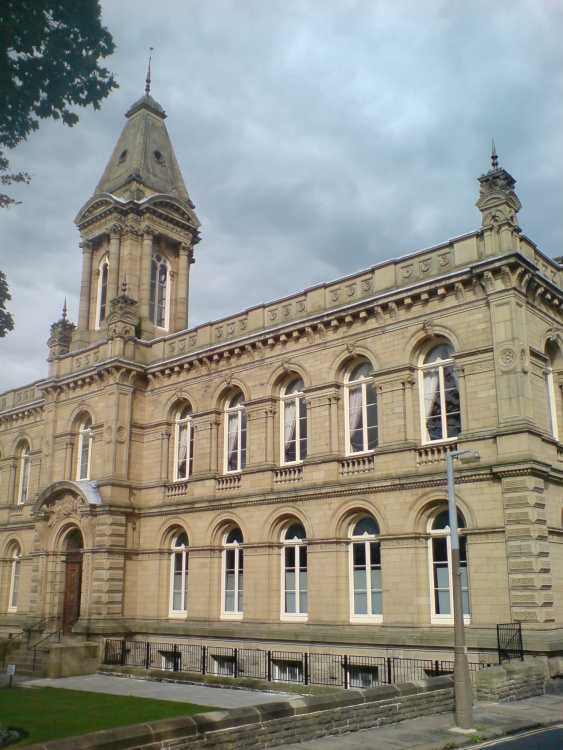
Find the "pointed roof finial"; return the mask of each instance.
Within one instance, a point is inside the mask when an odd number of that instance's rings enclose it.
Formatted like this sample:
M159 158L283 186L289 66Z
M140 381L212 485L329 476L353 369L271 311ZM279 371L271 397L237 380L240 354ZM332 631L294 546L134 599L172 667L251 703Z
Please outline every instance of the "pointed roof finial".
M127 296L127 282L126 275L124 274L121 286L122 294L123 296Z
M499 169L498 168L498 156L496 151L495 142L493 138L492 141L492 151L491 158L492 166L493 170Z
M62 320L65 321L66 321L67 317L67 300L65 296L62 312Z
M154 49L151 45L150 50L148 68L147 73L145 91L146 96L150 96L151 78L151 65L152 53Z

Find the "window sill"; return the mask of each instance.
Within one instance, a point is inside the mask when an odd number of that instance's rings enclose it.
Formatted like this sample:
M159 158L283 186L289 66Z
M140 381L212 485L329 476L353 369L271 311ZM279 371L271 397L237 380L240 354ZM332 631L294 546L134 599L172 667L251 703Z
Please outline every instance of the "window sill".
M183 612L170 612L169 614L169 618L172 619L186 619L187 617L187 611Z
M444 625L450 627L454 625L454 620L453 616L446 615L442 616L438 615L431 616L431 625ZM465 625L469 625L471 621L469 616L464 615L463 621Z
M363 616L359 615L355 615L350 617L350 624L379 624L383 622L383 615L367 615Z
M243 612L237 613L223 612L220 617L221 620L242 620L243 618Z
M289 614L283 614L279 617L281 622L308 622L308 614L302 614L304 615L296 614L295 615Z

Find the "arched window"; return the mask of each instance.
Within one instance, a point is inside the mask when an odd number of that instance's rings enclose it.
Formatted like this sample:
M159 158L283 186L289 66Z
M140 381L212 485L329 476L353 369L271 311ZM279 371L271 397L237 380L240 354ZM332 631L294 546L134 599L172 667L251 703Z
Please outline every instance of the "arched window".
M155 254L152 259L151 268L150 301L150 319L157 327L164 328L168 328L168 292L170 275L167 264L163 256L159 254Z
M242 470L246 464L246 415L243 403L243 394L239 392L230 399L226 411L226 453L225 472L234 472Z
M109 267L109 261L107 256L102 259L99 268L98 290L97 299L96 328L99 328L101 324L104 320L107 314L107 297L108 289Z
M283 433L282 437L283 445L281 463L293 463L303 461L307 455L307 409L304 399L303 389L304 385L303 380L299 378L290 382L284 390L282 398L283 420Z
M171 570L171 597L170 614L173 616L187 616L188 567L188 538L186 532L180 532L174 539L172 543Z
M437 622L444 621L453 622L453 603L451 553L451 543L449 521L449 513L447 509L438 513L430 522L430 560L433 592L432 601L432 619ZM464 616L468 617L470 612L467 566L467 544L465 535L459 534L461 580L463 607ZM458 529L465 529L465 520L459 511L457 517Z
M239 547L243 542L243 536L240 528L234 527L227 534L224 541L223 558L223 615L230 617L242 618L243 610L243 550Z
M28 499L30 479L31 467L31 463L29 449L29 445L24 442L19 451L19 476L17 502L19 504L24 504Z
M555 383L554 372L554 365L557 352L555 346L548 346L546 350L546 354L548 358L546 365L545 371L546 393L547 399L548 421L549 429L555 440L559 439L557 408L558 401L556 395L557 392Z
M77 480L89 480L91 477L91 465L93 437L91 428L92 424L91 418L87 415L79 425L77 459L77 471L76 476Z
M194 438L191 406L185 405L182 409L178 411L176 418L175 433L175 457L174 480L185 480L191 475L193 464L193 446Z
M458 377L452 357L454 350L450 343L443 342L432 347L423 358L420 368L421 376L421 390L423 394L422 409L423 441L428 442L438 440L445 440L455 438L461 431L460 404Z
M21 550L18 544L13 548L12 556L12 560L10 582L9 602L8 609L9 612L17 612L20 576L21 558Z
M370 362L364 362L355 366L349 373L346 380L347 395L346 400L347 419L346 421L347 453L350 454L370 451L376 448L378 443L377 400L375 389L371 375L373 368Z
M351 617L352 621L360 622L368 620L375 621L382 621L382 584L380 544L377 538L380 532L378 524L373 517L368 516L359 520L353 527L351 531L350 564L351 570L352 590Z
M283 542L283 570L282 593L283 600L282 611L283 615L292 619L300 618L305 620L308 612L307 589L307 558L306 533L302 524L295 522L285 532Z

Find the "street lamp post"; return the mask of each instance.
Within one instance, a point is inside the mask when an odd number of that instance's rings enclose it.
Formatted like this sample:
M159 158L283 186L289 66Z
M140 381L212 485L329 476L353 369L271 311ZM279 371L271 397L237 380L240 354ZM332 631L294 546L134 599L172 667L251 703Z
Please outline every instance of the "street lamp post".
M454 696L456 725L461 729L467 730L472 728L473 720L473 708L472 691L465 635L461 577L460 554L453 466L454 459L459 458L462 463L472 463L480 461L479 453L468 450L455 450L446 452L449 524L450 528L454 629Z

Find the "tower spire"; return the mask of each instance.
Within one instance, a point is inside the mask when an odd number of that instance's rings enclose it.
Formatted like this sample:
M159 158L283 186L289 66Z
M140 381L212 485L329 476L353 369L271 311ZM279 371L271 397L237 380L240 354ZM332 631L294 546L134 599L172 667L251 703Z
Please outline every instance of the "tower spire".
M492 140L492 150L491 157L492 169L497 171L498 167L498 156L496 150L494 138Z
M146 96L150 96L151 78L151 65L152 53L154 49L151 45L149 53L149 58L147 74L146 81L145 92Z

